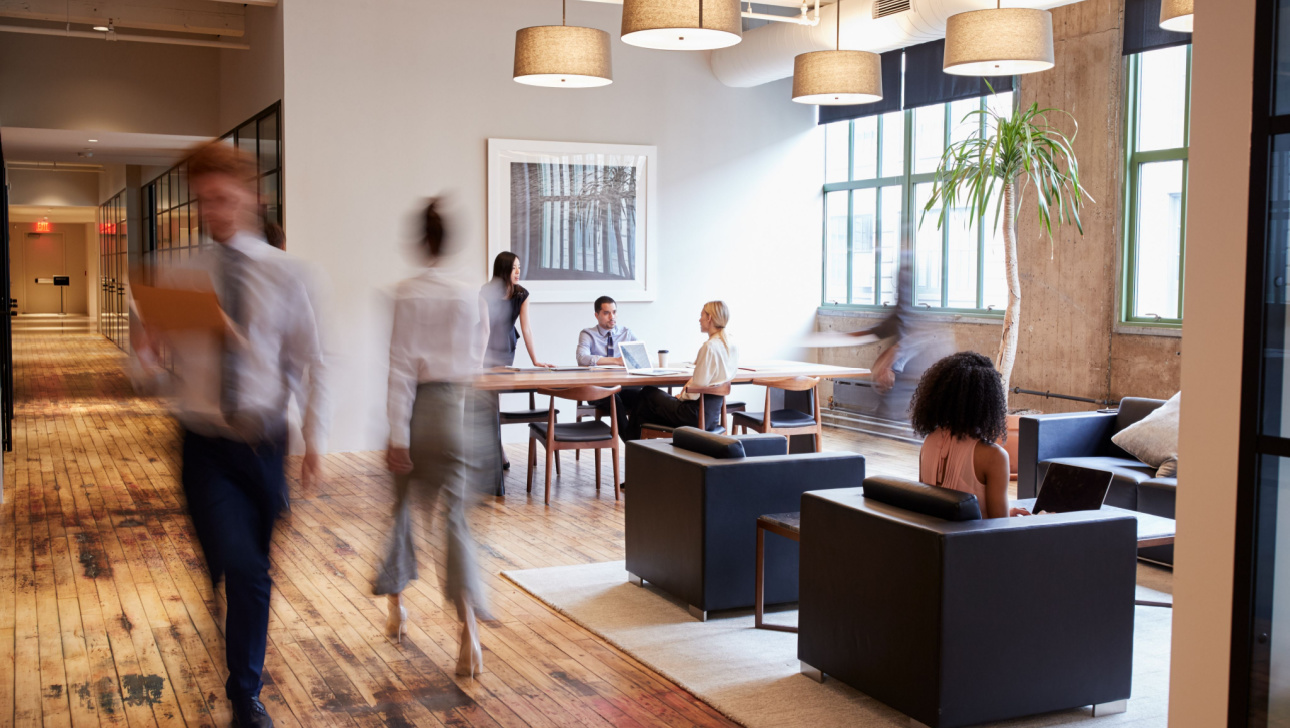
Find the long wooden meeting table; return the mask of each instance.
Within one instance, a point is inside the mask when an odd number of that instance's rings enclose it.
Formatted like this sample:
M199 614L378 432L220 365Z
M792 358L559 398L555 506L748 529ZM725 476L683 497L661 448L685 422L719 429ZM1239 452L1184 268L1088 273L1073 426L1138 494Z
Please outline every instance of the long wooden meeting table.
M622 386L628 387L649 386L667 387L685 385L692 373L692 367L669 367L678 374L656 375L634 375L619 367L595 367L587 369L492 369L476 377L475 388L499 392L526 392L541 389L557 389L591 385L603 387ZM747 384L757 380L803 376L823 378L844 378L869 376L869 369L836 366L784 360L768 360L740 366L732 384ZM504 474L499 468L495 493L498 497L505 493Z
M496 369L487 371L474 379L477 389L504 392L520 392L546 388L565 388L581 386L656 386L663 387L684 385L690 378L693 369L678 366L666 368L676 370L678 374L658 375L634 375L619 367L597 367L573 370L551 369ZM769 360L740 366L732 384L747 384L754 380L803 376L825 378L865 377L871 372L867 369L782 360Z

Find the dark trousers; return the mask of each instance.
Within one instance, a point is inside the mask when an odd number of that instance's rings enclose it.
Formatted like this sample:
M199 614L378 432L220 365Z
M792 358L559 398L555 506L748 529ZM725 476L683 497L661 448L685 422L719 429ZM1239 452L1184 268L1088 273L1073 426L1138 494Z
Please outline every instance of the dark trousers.
M620 438L625 439L639 439L639 435L635 438L627 438L623 435L630 426L629 417L639 404L642 394L646 387L622 387L619 393L614 395ZM595 402L598 412L608 415L610 409L608 399Z
M182 482L192 520L214 583L226 579L227 610L225 636L229 675L226 685L227 698L237 701L258 696L262 686L261 677L265 656L270 605L269 549L272 532L286 489L284 468L285 440L280 438L251 445L233 440L204 436L186 430L182 441Z
M699 400L681 400L655 387L649 386L642 389L625 427L620 424L620 434L624 440L640 440L642 425L653 424L674 427L690 426L699 427ZM715 395L702 395L704 399L705 430L713 430L719 423L723 398Z

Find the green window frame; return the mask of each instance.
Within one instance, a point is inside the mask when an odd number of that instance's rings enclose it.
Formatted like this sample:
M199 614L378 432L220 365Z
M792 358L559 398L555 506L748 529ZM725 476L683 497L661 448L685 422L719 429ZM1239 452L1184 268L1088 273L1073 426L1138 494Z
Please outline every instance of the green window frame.
M897 269L901 255L909 255L915 262L914 278L917 292L919 277L916 246L922 210L916 197L919 185L935 182L936 171L915 173L916 131L915 108L871 117L877 119L875 177L867 179L855 179L857 120L834 123L847 125L847 181L831 182L823 185L823 265L821 306L834 309L879 310L894 304ZM923 226L939 233L941 239L939 280L940 294L938 304L927 303L924 293L915 292L917 307L928 311L1002 317L1003 310L985 302L987 221L994 221L991 215L978 219L975 226L976 248L974 269L965 272L951 268L951 232L958 224L950 222L936 231L936 219L930 214ZM857 194L874 189L873 256L873 297L867 300L857 300L856 232L855 227ZM829 202L841 196L832 193L844 193L846 202L846 292L845 300L830 300ZM897 193L901 200L901 218L898 247L894 259L886 262L888 275L884 275L882 235L883 196ZM895 132L888 126L894 122L900 125L903 141L901 151L903 162L901 174L884 176L885 135ZM974 275L975 301L973 306L951 305L951 275ZM938 106L943 115L941 149L948 145L962 121L962 113L955 113L951 102ZM984 110L992 97L977 98L977 109ZM980 116L980 131L985 130L986 118ZM1010 96L1014 107L1018 101L1016 92ZM1004 273L1001 264L996 275L1002 280ZM884 289L883 278L890 278L890 284Z
M1183 143L1181 147L1147 150L1138 149L1141 143L1143 68L1143 52L1126 57L1125 127L1124 132L1125 166L1123 201L1122 267L1120 311L1120 322L1127 325L1166 329L1178 329L1182 326L1185 276L1186 220L1189 161L1192 49L1189 44L1185 48L1186 58L1182 134ZM1143 216L1143 171L1148 165L1181 161L1181 187L1179 195L1177 298L1175 315L1162 315L1157 311L1140 310L1140 268L1153 264L1142 252L1141 220ZM1170 49L1145 52L1159 53Z

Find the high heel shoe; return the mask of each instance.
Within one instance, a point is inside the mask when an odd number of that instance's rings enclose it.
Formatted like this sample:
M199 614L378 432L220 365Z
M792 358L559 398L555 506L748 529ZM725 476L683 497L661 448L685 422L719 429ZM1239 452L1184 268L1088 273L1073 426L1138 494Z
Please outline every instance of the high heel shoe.
M468 616L463 625L458 663L455 672L459 676L472 678L482 672L482 649L479 641L476 621L473 612L468 614Z
M408 613L402 602L401 595L389 595L389 608L386 625L386 632L388 637L401 644L402 638L407 633L407 621Z

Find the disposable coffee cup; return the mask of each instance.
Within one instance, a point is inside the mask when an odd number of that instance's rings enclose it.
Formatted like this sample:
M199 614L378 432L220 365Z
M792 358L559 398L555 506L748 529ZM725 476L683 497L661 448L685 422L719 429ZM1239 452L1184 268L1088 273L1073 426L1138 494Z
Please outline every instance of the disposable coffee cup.
M658 366L662 368L666 367L668 358L669 352L668 350L659 350L657 355L658 357Z

